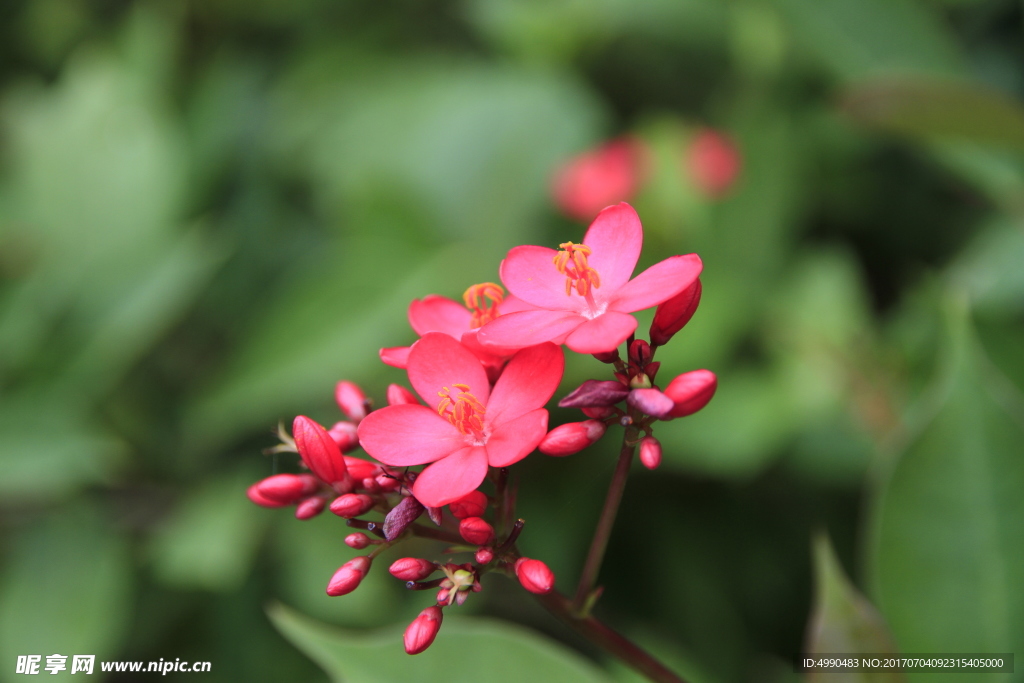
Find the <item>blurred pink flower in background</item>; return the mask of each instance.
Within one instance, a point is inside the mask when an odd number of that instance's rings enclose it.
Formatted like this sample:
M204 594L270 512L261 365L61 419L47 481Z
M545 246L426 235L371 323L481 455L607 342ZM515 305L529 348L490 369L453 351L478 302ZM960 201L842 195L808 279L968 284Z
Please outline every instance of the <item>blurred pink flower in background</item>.
M608 142L597 148L573 157L556 172L552 188L555 201L561 211L568 216L579 220L590 221L605 207L624 201L630 201L636 194L646 175L648 150L643 142L635 138L619 138Z
M742 162L739 150L729 138L717 131L710 129L702 129L694 137L684 158L684 169L692 181L701 192L711 198L720 198L731 189L740 171Z

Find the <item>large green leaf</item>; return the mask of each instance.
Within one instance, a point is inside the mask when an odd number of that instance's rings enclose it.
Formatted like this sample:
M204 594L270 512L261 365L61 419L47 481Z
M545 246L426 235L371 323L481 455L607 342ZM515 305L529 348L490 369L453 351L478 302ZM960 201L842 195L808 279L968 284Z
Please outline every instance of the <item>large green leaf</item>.
M901 652L1020 652L1024 646L1024 594L1018 589L1024 579L1024 426L1018 394L984 357L974 334L965 305L950 304L947 356L936 388L919 408L915 434L882 483L872 508L870 571L877 603L889 621ZM997 674L961 674L963 681L1004 680Z
M437 639L426 652L411 657L403 653L402 628L394 628L368 634L346 632L311 620L280 604L269 607L269 616L280 631L294 644L323 667L335 681L347 683L403 683L414 680L420 683L449 683L453 681L485 680L491 683L518 683L527 680L537 683L595 683L609 680L602 671L565 647L518 626L490 619L446 617Z

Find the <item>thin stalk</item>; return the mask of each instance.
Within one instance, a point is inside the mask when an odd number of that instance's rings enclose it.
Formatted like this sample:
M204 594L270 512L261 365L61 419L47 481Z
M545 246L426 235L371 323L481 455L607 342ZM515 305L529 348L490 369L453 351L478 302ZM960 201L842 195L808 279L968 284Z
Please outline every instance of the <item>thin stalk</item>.
M589 610L589 599L594 589L622 497L634 454L637 434L635 428L630 426L625 429L618 462L609 487L601 514L584 565L572 605L575 612L584 617Z

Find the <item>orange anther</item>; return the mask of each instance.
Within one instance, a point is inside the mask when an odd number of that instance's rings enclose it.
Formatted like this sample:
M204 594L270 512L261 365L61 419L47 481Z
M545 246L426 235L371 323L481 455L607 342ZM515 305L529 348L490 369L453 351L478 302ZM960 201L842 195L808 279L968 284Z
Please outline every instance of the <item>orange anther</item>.
M485 408L480 402L469 390L470 386L463 384L454 384L454 386L460 392L453 398L449 387L444 387L438 394L442 399L438 406L438 414L446 419L463 434L478 437L483 436Z
M463 294L463 299L466 306L472 313L470 327L475 330L498 316L498 306L504 299L504 291L501 286L490 282L486 282L470 286Z
M582 296L586 297L590 294L591 290L600 287L600 279L597 271L588 265L588 257L593 251L585 245L567 242L559 245L561 250L555 255L553 262L557 270L566 276L566 294L571 295L574 289Z

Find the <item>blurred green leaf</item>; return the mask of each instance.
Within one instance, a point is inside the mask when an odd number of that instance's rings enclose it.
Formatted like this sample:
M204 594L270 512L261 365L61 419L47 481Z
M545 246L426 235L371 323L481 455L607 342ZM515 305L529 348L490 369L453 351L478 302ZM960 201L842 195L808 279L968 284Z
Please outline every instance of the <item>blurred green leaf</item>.
M537 682L578 683L609 680L601 670L565 647L513 624L492 620L446 616L438 637L428 650L414 657L404 654L402 643L402 628L389 629L368 635L344 632L311 620L277 603L268 609L271 620L286 637L327 671L334 681L349 683L403 683L413 680L423 683L478 680L518 683L526 679Z
M917 409L914 437L879 487L872 511L870 568L874 594L903 652L1010 652L1024 643L1024 597L1017 588L1024 573L1024 460L1021 456L1024 431L1019 395L983 356L974 334L965 305L960 301L948 301L947 349L938 384ZM995 680L995 674L961 675L966 680Z
M132 565L127 541L107 525L93 509L73 504L42 522L24 529L14 543L0 586L0 659L12 664L20 654L96 654L97 660L108 659L118 652L130 623L132 603ZM0 668L0 681L20 681L12 665Z
M875 609L856 589L845 574L826 534L816 535L813 544L816 589L813 610L809 624L805 652L823 654L850 654L877 653L896 654L896 650L884 621ZM807 675L807 683L902 683L906 678L899 672L876 672L843 674L812 672Z
M149 543L148 554L156 578L167 585L186 589L199 588L214 591L229 591L239 587L249 572L258 544L273 512L257 508L245 495L246 488L258 478L250 467L242 471L204 481L198 488L186 496L155 532Z
M1004 315L1019 313L1024 307L1024 224L1020 220L1000 217L990 222L985 228L961 254L951 273L956 285L968 293L973 308L980 311Z

